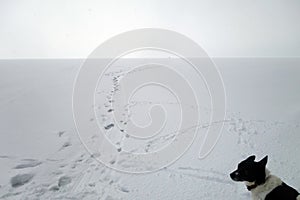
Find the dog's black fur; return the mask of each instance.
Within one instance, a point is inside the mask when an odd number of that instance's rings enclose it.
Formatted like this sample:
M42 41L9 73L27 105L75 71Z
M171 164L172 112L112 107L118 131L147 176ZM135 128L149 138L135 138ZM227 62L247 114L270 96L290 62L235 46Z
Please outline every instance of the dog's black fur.
M238 167L235 171L230 174L230 177L235 181L244 181L246 184L248 190L251 191L253 199L256 200L262 199L263 200L300 200L300 196L298 191L284 183L280 179L275 176L269 174L269 171L265 168L268 160L268 156L267 156L258 162L255 162L255 156L250 156L245 160L239 163Z

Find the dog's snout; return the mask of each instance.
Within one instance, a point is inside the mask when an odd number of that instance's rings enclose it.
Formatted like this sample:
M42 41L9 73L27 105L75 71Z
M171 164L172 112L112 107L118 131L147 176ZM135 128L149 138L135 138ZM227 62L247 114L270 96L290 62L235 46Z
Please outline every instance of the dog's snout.
M230 176L233 180L234 176L234 172L232 172L231 174L230 172Z
M235 171L231 173L230 176L232 180L237 180L237 178L239 175L238 171Z

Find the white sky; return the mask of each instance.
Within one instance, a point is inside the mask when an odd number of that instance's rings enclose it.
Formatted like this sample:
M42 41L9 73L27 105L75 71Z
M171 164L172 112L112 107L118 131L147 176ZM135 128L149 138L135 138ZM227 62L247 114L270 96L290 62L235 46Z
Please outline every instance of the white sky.
M177 31L189 37L200 44L207 52L211 56L300 56L300 0L228 0L224 1L208 0L181 1L169 0L153 0L149 1L137 0L133 1L111 0L107 1L101 0L88 0L84 1L70 0L51 0L47 1L35 0L0 0L0 59L13 58L85 58L96 47L107 39L119 33L137 28L151 27L168 29Z

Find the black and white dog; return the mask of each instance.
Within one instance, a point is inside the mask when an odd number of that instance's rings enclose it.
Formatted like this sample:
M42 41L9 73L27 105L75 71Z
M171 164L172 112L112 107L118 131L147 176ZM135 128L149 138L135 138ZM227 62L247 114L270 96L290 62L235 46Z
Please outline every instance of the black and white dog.
M241 181L245 182L247 189L252 192L252 200L300 200L299 192L293 188L284 183L281 179L273 175L272 176L266 166L268 160L268 156L264 157L263 159L258 162L255 162L255 156L250 156L245 160L239 163L237 169L229 175L235 181Z

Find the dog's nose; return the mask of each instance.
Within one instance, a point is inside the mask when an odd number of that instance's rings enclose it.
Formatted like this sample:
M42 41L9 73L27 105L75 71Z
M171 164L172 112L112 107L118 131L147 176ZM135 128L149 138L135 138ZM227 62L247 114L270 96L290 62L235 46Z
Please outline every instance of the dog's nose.
M232 179L234 178L234 173L230 173L231 180Z
M238 172L234 171L236 172L232 172L230 175L231 179L235 180L235 179L238 174Z
M235 171L231 173L230 176L232 180L237 181L241 181L240 176L239 178L240 175L238 171Z

